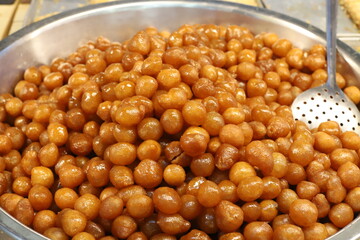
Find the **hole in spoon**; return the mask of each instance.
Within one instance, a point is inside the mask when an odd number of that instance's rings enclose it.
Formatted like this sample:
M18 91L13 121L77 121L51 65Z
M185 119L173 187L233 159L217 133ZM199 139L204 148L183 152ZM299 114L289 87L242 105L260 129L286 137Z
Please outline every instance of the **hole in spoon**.
M311 124L313 122L309 120L308 123L309 124Z
M335 98L331 95L330 98L331 99Z

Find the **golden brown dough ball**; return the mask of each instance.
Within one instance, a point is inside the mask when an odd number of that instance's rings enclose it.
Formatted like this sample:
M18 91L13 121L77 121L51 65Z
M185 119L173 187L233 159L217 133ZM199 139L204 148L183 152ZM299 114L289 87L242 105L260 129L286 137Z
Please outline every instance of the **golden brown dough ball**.
M341 228L345 226L351 222L354 218L354 214L352 209L348 204L344 203L340 203L338 204L333 206L330 210L329 214L329 218L333 224L337 227Z
M121 215L114 220L111 225L111 231L114 236L121 238L126 238L130 236L131 234L135 232L137 228L137 224L133 218L129 216L123 215Z
M358 87L354 86L349 86L344 89L344 93L350 98L350 100L356 104L358 104L360 101L360 91Z
M160 211L166 214L174 214L178 212L181 208L181 199L177 192L173 189L168 187L160 187L155 190L153 196L153 201L156 208Z
M85 215L80 212L76 210L70 209L64 209L60 219L62 228L66 234L70 236L74 236L79 233L84 231L85 229L87 220Z
M242 209L238 206L228 201L224 200L223 200L216 206L215 211L216 223L218 228L222 231L225 232L231 232L235 231L242 225L243 221L243 213Z
M200 186L197 194L197 198L200 204L204 206L205 207L215 207L221 200L221 194L220 189L218 185L212 181L208 180L209 181L206 181Z
M246 226L244 230L244 235L245 239L255 239L253 240L260 239L272 239L273 234L273 230L269 224L265 222L259 222L256 221L252 222L247 225Z
M289 210L289 215L290 217L297 225L305 227L309 227L310 226L316 222L318 217L318 210L314 204L308 200L304 199L295 199L291 204Z
M280 226L276 228L275 227L273 238L275 240L281 240L285 239L290 240L304 240L305 238L303 231L301 228L295 225L291 224L284 224Z

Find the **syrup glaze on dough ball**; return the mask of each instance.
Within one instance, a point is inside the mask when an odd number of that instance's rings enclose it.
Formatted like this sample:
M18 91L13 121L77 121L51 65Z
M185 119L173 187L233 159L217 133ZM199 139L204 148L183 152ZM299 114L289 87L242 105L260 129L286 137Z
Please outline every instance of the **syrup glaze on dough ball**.
M359 167L360 136L353 132L342 132L337 122L329 121L312 130L303 123L293 119L290 106L296 96L307 89L323 83L327 78L325 48L317 43L309 49L296 48L297 44L272 33L255 34L245 27L195 24L182 26L172 33L150 27L138 32L128 40L121 43L100 37L81 46L68 56L57 58L47 65L29 67L14 88L14 94L0 94L0 206L22 223L52 239L98 240L133 239L241 239L323 239L349 224L360 210L359 197L360 172ZM347 85L346 79L337 72L337 83L356 104L360 99L360 90L356 87Z

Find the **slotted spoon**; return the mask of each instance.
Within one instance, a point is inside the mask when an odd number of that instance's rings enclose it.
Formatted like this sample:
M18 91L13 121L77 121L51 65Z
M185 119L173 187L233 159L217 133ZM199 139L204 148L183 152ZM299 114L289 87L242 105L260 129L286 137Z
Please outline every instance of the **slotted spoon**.
M328 78L325 84L315 88L310 89L297 96L292 104L292 109L295 120L300 120L306 123L309 127L311 129L318 127L320 123L328 121L335 121L339 123L342 131L354 131L360 134L360 112L356 106L343 92L336 84L336 37L337 15L337 0L327 0L326 5L326 28L327 66Z

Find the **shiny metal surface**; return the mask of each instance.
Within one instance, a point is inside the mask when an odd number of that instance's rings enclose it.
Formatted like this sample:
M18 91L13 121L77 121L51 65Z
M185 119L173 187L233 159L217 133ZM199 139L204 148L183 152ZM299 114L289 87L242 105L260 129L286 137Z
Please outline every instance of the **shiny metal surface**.
M227 24L236 24L248 27L255 33L270 31L290 40L298 47L307 48L316 43L325 43L323 32L317 28L284 15L260 8L251 7L229 2L209 1L130 1L112 2L94 6L87 6L81 9L71 10L33 24L17 32L0 42L0 92L10 91L20 77L27 66L49 63L54 57L65 56L73 51L82 43L90 39L94 39L100 35L106 36L112 40L123 41L138 31L148 26L155 26L162 30L173 30L183 24L202 23ZM360 56L351 48L342 42L337 42L338 50L347 63L338 58L340 72L354 84L359 84L360 75ZM18 223L0 208L0 228L8 233L15 239L24 239L41 240L46 239L28 228ZM328 239L343 239L354 240L360 237L360 226L359 217L345 229ZM0 239L6 239L4 235L0 235Z
M300 19L321 29L325 31L326 29L326 23L325 19L326 13L326 0L313 0L309 1L297 0L288 0L284 1L272 0L262 0L266 8ZM354 24L349 16L346 12L347 11L340 6L337 11L338 19L337 29L338 38L339 35L352 33L353 34L359 34L359 30L355 24ZM306 9L306 11L303 10Z
M24 26L25 26L31 23L44 18L47 16L48 17L64 11L77 8L89 4L90 0L36 0L31 0L29 10L28 10L24 20Z
M288 0L284 1L274 0L262 0L264 7L271 10L294 17L317 27L324 31L326 27L325 18L325 6L326 0L313 0L309 1L297 0ZM339 7L337 12L338 18L337 29L338 27L337 36L338 38L354 48L355 49L360 49L360 33L358 28L351 19L345 9L341 6Z
M337 18L337 0L327 0L326 9L327 9L326 26L327 56L327 67L328 77L327 81L324 85L314 88L312 88L298 95L292 104L291 108L295 119L305 122L309 127L311 129L315 128L323 122L330 121L337 121L339 124L343 132L348 131L354 131L360 135L360 112L353 102L347 98L343 91L336 85L336 40Z

